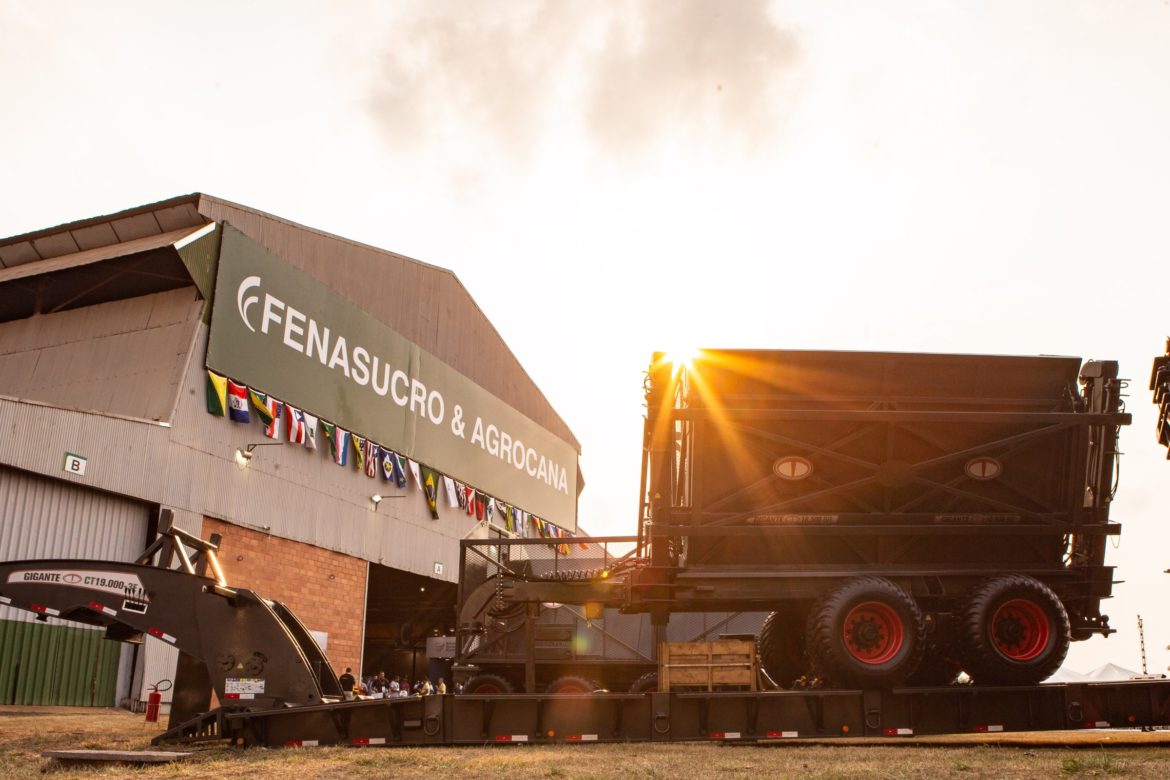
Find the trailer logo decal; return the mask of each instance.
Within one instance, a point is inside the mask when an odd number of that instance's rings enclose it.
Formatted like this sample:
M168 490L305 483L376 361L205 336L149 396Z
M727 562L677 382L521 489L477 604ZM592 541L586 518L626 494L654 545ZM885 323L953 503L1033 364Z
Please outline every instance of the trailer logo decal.
M19 570L8 573L7 584L20 584L43 583L99 591L146 601L146 594L137 575L106 571L54 569L37 569L33 570Z
M994 479L1000 476L1003 470L1003 466L997 459L985 456L981 456L972 459L965 464L965 473L971 478L976 480L985 481Z
M792 481L804 479L813 473L813 466L810 460L801 456L786 456L777 460L772 468L777 477Z

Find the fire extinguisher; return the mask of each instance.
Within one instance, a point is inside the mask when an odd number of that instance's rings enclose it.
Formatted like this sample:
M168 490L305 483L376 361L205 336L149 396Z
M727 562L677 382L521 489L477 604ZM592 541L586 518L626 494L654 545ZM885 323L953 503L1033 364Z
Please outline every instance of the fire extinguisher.
M168 679L163 679L150 686L150 692L148 696L145 717L145 722L150 723L157 723L158 719L162 696L162 692L170 689L172 681Z

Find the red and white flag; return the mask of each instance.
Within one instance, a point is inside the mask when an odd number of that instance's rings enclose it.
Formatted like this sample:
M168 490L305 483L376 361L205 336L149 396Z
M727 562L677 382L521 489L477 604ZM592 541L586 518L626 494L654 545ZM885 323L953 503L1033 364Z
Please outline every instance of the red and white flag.
M285 404L285 421L287 428L288 442L296 444L304 444L306 439L306 435L303 412L290 405Z

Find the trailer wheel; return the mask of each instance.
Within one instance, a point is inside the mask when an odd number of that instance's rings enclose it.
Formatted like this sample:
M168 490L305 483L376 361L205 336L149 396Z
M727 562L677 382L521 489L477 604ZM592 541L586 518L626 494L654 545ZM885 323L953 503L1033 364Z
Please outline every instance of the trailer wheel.
M639 693L656 692L659 690L658 685L658 673L653 671L644 674L635 680L631 685L629 691L631 693Z
M546 691L551 694L577 694L581 695L593 693L598 688L597 684L578 676L563 676L550 683Z
M893 686L901 683L917 669L925 647L925 623L916 602L902 588L883 578L869 576L852 579L822 599L809 613L807 633L807 652L817 676L835 686L850 687Z
M1064 661L1071 639L1070 623L1065 609L1056 593L1037 579L1023 575L1008 575L988 580L971 593L960 624L964 669L979 684L1024 685L1039 683L1056 671Z
M792 606L769 613L762 626L757 641L757 652L760 661L771 680L782 688L791 688L796 680L805 675L808 670L808 664L805 652L805 632L807 619L804 613Z
M512 694L514 690L513 685L505 678L499 675L487 673L483 673L474 676L466 683L463 689L463 694L478 695Z

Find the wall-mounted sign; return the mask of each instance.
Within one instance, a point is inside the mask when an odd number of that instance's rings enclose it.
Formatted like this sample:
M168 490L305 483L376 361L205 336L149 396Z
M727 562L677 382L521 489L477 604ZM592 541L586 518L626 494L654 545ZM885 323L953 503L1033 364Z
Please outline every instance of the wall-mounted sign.
M443 563L436 561L433 566L433 572L435 576L443 576L445 568Z
M570 531L576 531L577 455L575 448L305 272L290 264L230 226L224 225L207 358L208 367L472 485Z
M71 453L65 453L63 470L68 473L80 476L84 476L87 464L87 458Z

